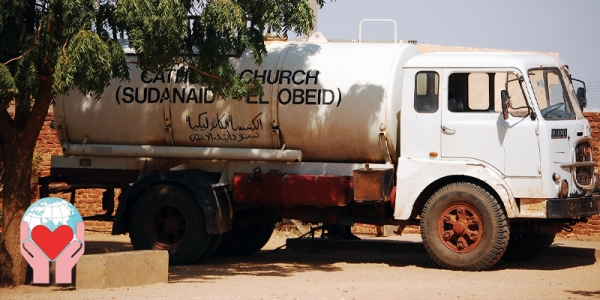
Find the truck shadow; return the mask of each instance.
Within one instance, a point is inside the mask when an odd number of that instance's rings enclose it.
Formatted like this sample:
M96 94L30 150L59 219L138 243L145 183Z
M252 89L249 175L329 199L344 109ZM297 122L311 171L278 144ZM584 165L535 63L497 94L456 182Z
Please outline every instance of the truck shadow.
M263 276L290 277L299 273L310 272L336 272L343 271L343 264L387 264L394 267L403 266L415 266L430 268L436 268L435 264L425 253L408 256L394 256L387 254L382 255L376 252L350 251L345 252L316 250L279 250L275 251L261 251L254 255L235 257L212 257L205 263L183 266L169 266L169 282L210 282L235 276Z
M94 230L86 229L85 236L85 248L84 255L97 254L117 252L128 251L134 251L133 247L130 242L129 237L125 235L117 235L115 236L111 235L109 231L101 230Z
M127 242L105 241L86 241L85 246L85 250L84 255L97 254L117 252L130 251L134 251L133 247L132 247L131 243Z
M442 272L450 272L440 268L427 254L422 242L399 241L371 239L357 241L315 240L305 239L301 241L289 240L286 250L262 250L253 255L234 257L212 257L199 264L169 267L169 282L209 282L236 276L265 276L290 277L303 272L336 272L343 271L344 264L382 264L393 268L412 267L431 269L438 269ZM590 248L576 248L556 244L537 259L529 262L505 262L501 260L494 266L485 272L493 272L505 270L541 270L550 271L567 269L595 264L598 250ZM134 250L127 236L111 236L105 233L100 233L95 236L93 231L87 230L85 255Z
M266 276L289 277L299 273L308 272L332 272L343 271L344 264L382 264L395 268L411 266L421 268L438 269L442 272L451 272L442 269L429 257L424 248L422 242L368 241L331 241L334 243L324 243L320 246L318 241L310 247L289 247L285 250L261 251L254 255L238 257L213 257L206 262L194 265L180 266L170 266L169 271L169 282L210 282L235 276ZM560 270L596 264L595 249L560 247L553 247L561 250L551 249L533 261L527 262L507 262L501 261L485 272L493 272L505 270L543 270L547 271Z

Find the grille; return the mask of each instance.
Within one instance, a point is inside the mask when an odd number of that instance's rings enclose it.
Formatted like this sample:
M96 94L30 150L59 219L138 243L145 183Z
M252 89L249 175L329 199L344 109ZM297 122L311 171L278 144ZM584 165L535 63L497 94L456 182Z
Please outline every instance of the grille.
M586 167L576 167L575 172L575 178L578 184L582 186L588 186L592 184L592 181L594 172L594 168L590 166ZM576 162L583 162L592 161L592 149L589 142L584 142L577 145L575 149L575 154Z

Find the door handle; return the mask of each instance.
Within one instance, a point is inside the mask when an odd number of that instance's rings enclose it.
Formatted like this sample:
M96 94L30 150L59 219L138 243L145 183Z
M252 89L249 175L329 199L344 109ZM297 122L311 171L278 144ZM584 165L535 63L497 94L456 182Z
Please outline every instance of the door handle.
M443 125L442 127L442 131L446 132L445 133L453 134L457 131L455 130L450 128Z

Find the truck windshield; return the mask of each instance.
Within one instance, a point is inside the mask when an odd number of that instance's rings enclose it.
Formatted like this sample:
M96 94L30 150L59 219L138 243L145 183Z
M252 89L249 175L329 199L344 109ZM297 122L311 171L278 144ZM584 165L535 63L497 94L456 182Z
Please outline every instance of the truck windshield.
M575 110L580 108L574 105L572 99L576 99L573 89L565 75L557 68L540 68L538 69L530 69L528 73L529 77L542 117L547 120L556 120L575 119L578 114Z

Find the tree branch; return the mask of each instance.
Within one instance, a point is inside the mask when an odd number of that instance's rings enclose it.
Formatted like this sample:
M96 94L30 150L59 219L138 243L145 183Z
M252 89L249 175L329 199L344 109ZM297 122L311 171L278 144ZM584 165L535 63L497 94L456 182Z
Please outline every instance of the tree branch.
M67 54L66 49L68 42L69 42L69 38L68 37L63 45L62 50L64 56L66 57L67 61L69 61L70 60Z
M219 80L225 82L229 82L227 79L220 77L216 75L205 72L193 66L186 62L176 59L173 60L177 63L178 63L182 64L203 75Z
M26 52L19 56L11 59L4 63L4 65L7 65L12 62L23 58L25 56L30 52L40 47L38 45L26 51Z
M36 132L36 134L30 137L35 139L27 142L31 142L34 144L38 136L44 121L47 115L49 107L53 98L52 87L55 81L51 78L40 82L40 88L38 93L32 106L28 116L27 121L24 126L23 131L26 132Z

